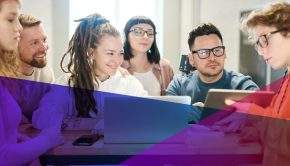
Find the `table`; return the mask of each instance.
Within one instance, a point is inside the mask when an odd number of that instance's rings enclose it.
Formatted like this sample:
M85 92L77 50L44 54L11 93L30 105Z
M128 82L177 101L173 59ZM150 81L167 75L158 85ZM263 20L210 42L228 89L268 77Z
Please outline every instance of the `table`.
M158 163L161 164L171 164L175 165L177 163L184 165L188 165L188 163L192 163L204 165L211 165L215 163L221 163L221 165L253 164L260 164L262 160L261 146L257 143L238 144L238 136L235 134L224 135L217 132L207 132L191 128L191 130L186 130L179 135L177 139L183 139L185 143L177 143L145 144L104 144L103 139L90 146L73 146L72 143L76 138L86 134L90 134L90 131L64 131L63 133L65 140L64 144L49 151L40 157L42 164L55 164L59 165L78 164L119 164L125 161L133 165L139 162L148 163L144 165L150 165ZM36 131L28 127L27 127L21 131L30 135L35 135Z

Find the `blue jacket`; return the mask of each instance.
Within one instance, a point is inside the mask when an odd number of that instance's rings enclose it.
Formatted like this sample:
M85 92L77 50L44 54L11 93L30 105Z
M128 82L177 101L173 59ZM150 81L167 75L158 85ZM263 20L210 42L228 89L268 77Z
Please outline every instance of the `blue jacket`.
M251 90L256 90L260 88L252 81L252 80L250 76L246 76L240 73L229 71L224 70L223 75L219 81L212 83L205 83L199 78L197 70L187 75L180 75L175 77L171 82L168 87L166 91L166 95L186 96L190 96L192 100L192 104L197 102L201 102L204 103L207 94L210 88L211 89L228 89ZM200 120L201 114L200 110L196 108L195 108L190 112L191 116L190 121L194 121L196 122Z

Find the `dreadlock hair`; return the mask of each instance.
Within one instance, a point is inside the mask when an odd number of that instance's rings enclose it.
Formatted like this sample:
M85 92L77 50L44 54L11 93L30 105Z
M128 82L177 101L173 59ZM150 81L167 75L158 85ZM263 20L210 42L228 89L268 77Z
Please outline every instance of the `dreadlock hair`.
M73 91L75 99L75 105L78 112L78 117L90 117L89 112L92 111L97 112L96 108L97 104L93 96L94 88L98 89L98 83L96 80L95 66L95 62L89 59L89 49L96 49L101 39L106 35L108 35L116 37L120 37L118 30L109 23L109 21L99 14L93 14L81 19L75 21L80 23L79 24L76 30L69 43L68 49L62 58L61 62L61 66L62 70L66 73L70 73L71 75L68 82L69 86L73 87ZM69 59L68 63L65 67L64 61L67 56ZM94 87L94 82L97 82L97 87Z

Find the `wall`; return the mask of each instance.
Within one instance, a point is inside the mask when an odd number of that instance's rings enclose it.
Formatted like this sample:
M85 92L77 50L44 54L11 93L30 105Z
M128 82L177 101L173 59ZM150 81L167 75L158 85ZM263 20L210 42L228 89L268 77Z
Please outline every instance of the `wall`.
M48 36L49 49L48 54L48 63L54 70L56 77L58 77L61 73L60 67L59 62L60 64L60 59L66 48L68 44L68 33L69 27L68 21L69 15L68 10L69 12L69 0L40 0L42 1L36 0L24 0L22 6L22 12L25 13L31 14L41 19Z
M243 10L247 10L257 8L262 6L267 3L272 1L266 0L214 0L216 1L208 0L202 0L200 6L201 10L200 17L201 22L211 22L215 24L221 31L223 35L224 39L224 43L226 47L227 58L225 68L231 70L238 71L239 67L239 48L240 42L239 44L240 38L239 34L240 22L240 12Z
M53 31L52 27L53 23L51 5L52 7L52 1L50 0L41 0L41 3L39 3L39 0L24 0L26 1L22 1L22 13L31 14L37 17L42 20L43 24L45 28L46 33L47 33L49 45L54 40L52 36L53 36ZM53 66L52 65L53 57L51 56L53 53L53 48L52 50L50 45L50 48L48 52L48 55L49 65Z
M228 69L238 71L239 59L239 29L240 11L260 7L264 4L270 2L270 0L188 0L164 0L163 5L163 37L163 55L166 59L170 60L176 72L178 68L181 54L186 54L189 52L187 44L187 35L194 26L202 22L211 22L217 25L223 34L227 53L227 58L225 66ZM37 16L43 20L49 39L48 39L50 46L49 55L48 57L50 66L53 66L56 76L60 76L61 72L59 65L60 59L67 47L68 43L68 35L69 29L68 25L69 11L69 0L25 0L23 3L23 11Z

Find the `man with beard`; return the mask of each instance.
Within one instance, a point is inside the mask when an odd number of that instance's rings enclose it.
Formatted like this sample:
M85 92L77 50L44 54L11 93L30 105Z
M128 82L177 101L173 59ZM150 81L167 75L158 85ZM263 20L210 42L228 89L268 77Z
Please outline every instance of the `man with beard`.
M47 36L42 25L41 20L31 15L26 14L22 14L18 17L20 22L23 27L23 30L20 35L21 38L19 42L19 47L18 47L20 63L19 70L22 75L20 78L33 81L50 83L54 80L54 76L52 71L47 65L47 61L46 56L48 48Z
M224 67L224 62L226 57L225 48L221 34L217 27L210 23L208 24L203 24L199 26L192 30L189 34L188 43L190 51L189 56L189 63L197 69L186 76L179 76L175 77L168 87L166 91L166 95L191 96L193 105L202 107L209 89L215 88L216 89L229 89L252 90L257 90L258 86L252 81L250 76L244 76L243 74L225 70ZM201 113L200 109L194 109L191 114L190 120L195 122L199 121L201 117ZM204 114L202 117L205 118Z
M19 16L19 20L24 30L20 34L20 40L18 46L19 70L18 68L20 74L19 77L23 81L20 81L21 85L19 90L14 92L15 94L13 95L16 100L21 108L24 116L22 122L31 122L33 111L37 109L40 101L45 94L49 91L50 87L48 83L52 83L54 80L54 76L52 71L47 65L47 61L46 57L48 48L47 36L42 25L42 21L32 15L26 14L22 14Z

